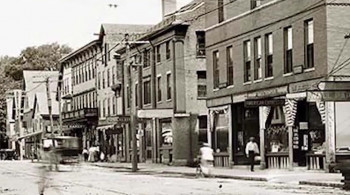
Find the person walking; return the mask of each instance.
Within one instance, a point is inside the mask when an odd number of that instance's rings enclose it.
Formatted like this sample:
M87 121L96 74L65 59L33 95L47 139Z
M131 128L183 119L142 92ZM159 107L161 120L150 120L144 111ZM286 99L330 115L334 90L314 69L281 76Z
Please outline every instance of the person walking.
M87 149L85 147L82 152L82 153L85 163L88 159L89 153Z
M204 175L209 176L210 176L211 168L213 165L214 158L213 153L214 153L213 150L208 143L203 143L203 145L200 149L200 167Z
M248 159L249 159L250 165L250 169L253 173L254 171L255 155L258 154L259 154L259 149L254 137L250 137L249 142L247 143L245 151Z

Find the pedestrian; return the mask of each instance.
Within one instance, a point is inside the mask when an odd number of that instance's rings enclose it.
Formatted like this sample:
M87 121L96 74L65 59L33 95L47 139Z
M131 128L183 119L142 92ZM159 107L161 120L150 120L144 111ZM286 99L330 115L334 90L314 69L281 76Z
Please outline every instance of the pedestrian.
M250 137L249 141L246 146L246 151L245 149L246 154L249 159L250 165L250 169L253 173L254 171L254 167L255 155L258 154L259 154L259 149L254 137Z
M214 152L213 150L208 143L203 143L203 145L200 149L200 167L204 175L210 176L211 168L213 165L214 158L213 154Z
M82 152L82 153L85 163L88 159L89 153L87 149L85 147Z
M35 158L35 149L33 145L31 147L31 162L33 162Z
M103 151L101 151L100 154L100 161L103 162L105 161L105 155Z

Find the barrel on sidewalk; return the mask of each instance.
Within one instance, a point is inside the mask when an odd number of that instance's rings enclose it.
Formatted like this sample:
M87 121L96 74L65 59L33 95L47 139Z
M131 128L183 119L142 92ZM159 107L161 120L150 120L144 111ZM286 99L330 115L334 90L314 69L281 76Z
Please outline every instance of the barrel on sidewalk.
M343 188L345 190L349 190L350 192L350 161L346 161L346 162L337 163L336 168L334 169L340 170L341 173L344 178L342 181L344 183Z

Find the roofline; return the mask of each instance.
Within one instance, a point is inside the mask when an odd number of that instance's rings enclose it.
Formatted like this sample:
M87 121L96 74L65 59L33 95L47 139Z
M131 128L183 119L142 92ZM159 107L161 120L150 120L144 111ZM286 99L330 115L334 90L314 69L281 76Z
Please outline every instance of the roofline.
M101 40L97 39L95 40L94 40L79 48L66 55L59 60L60 64L61 63L65 61L79 53L92 46L101 43Z

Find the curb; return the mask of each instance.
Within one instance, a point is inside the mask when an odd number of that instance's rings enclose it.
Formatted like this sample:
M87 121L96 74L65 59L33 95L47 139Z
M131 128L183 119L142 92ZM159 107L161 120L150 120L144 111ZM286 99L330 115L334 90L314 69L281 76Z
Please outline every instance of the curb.
M213 178L230 179L239 180L256 181L268 182L267 178L261 177L240 176L223 175L217 174L212 174L211 177ZM175 171L163 171L145 170L141 170L139 167L139 172L144 173L149 173L151 172L163 174L178 174L186 176L196 177L196 173L185 172ZM108 166L99 165L95 164L91 164L91 165L99 167L115 169L124 169L131 170L131 168L129 167Z
M299 181L299 185L306 185L317 186L328 187L339 188L343 188L343 184L337 183L330 183L322 182L306 181Z

